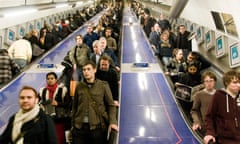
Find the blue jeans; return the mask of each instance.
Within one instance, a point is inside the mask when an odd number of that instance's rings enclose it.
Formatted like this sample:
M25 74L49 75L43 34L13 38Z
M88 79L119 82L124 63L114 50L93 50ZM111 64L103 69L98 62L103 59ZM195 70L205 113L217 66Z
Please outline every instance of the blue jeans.
M19 69L23 69L27 64L27 60L21 59L14 59L15 63L21 68Z

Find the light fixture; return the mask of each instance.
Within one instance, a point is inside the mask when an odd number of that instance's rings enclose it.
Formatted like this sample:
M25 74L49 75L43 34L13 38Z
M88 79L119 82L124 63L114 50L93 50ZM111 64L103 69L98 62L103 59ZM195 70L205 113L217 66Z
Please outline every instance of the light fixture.
M9 11L3 14L4 17L8 17L19 16L21 15L33 13L38 11L39 10L32 8L28 8L30 9L23 9L16 11Z
M69 5L67 4L59 4L55 6L57 7L55 8L60 8L67 7Z

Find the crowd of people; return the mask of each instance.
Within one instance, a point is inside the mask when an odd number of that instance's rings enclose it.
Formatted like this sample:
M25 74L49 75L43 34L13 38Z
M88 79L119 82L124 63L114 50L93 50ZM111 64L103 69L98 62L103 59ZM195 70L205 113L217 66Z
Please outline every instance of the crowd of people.
M13 67L17 72L20 72L16 70L23 70L31 62L42 54L50 49L55 45L101 10L106 9L97 24L91 23L88 24L86 34L82 35L78 34L75 38L76 45L69 50L62 62L65 67L60 78L55 72L48 72L46 75L46 85L38 90L36 90L32 87L28 86L23 86L19 93L19 98L20 110L11 117L7 126L0 138L0 143L12 143L21 144L28 143L35 144L39 143L64 144L70 142L73 144L106 144L107 140L108 130L118 131L117 118L117 109L119 105L118 98L120 64L119 63L119 39L123 5L120 1L114 5L110 2L94 9L85 9L86 13L77 11L73 16L69 15L67 19L53 25L52 28L46 24L40 31L40 35L35 29L22 39L16 41L8 49L0 50L1 55L0 59L4 59L3 62L11 66L7 68L11 72ZM74 92L74 95L70 96L71 87L70 84L73 77L77 82ZM8 79L4 83L11 79L12 73L8 73L9 76L0 80Z
M151 15L150 9L146 8L140 3L133 1L131 4L132 9L136 14L147 38L148 38L152 48L156 55L159 59L163 66L164 73L171 78L171 82L175 85L174 90L177 90L178 86L185 87L183 91L184 98L176 97L183 111L182 111L186 117L190 122L193 131L196 131L202 137L202 141L206 144L212 143L223 144L235 144L239 143L240 134L239 121L239 117L238 113L240 112L240 73L233 70L223 73L222 82L224 84L224 88L216 89L216 84L218 80L216 74L207 68L212 65L204 59L199 53L192 51L192 44L191 42L192 36L190 32L186 30L185 25L179 25L176 31L172 29L172 27L168 19L164 18L164 14L160 14L159 18L156 18ZM187 91L190 98L186 100L186 87L191 89L195 88L193 94L192 91Z
M101 17L98 23L88 25L86 34L82 35L77 35L75 38L76 45L69 50L62 62L65 67L60 79L55 72L50 72L46 74L46 85L38 90L28 86L23 86L19 93L19 100L20 110L10 118L9 122L4 132L0 137L0 143L15 143L19 144L28 143L35 144L39 143L64 144L71 141L74 144L106 144L107 139L108 129L118 131L117 118L117 109L119 105L118 97L119 91L119 74L120 70L119 57L119 40L123 3L118 3L115 5L109 5L107 10ZM182 84L191 87L201 85L201 89L197 90L190 102L179 100L184 111L187 117L191 122L193 131L198 131L206 144L211 141L220 144L236 144L240 139L239 113L240 111L240 73L232 70L223 74L222 81L225 87L222 89L216 89L215 85L218 80L215 73L205 69L211 65L203 59L197 52L192 51L191 44L191 34L186 30L184 25L179 25L177 33L173 31L170 22L161 14L158 20L151 16L150 10L144 7L139 3L133 2L131 6L135 12L156 56L157 56L163 65L163 69L165 74L170 77L172 82L177 85ZM33 30L24 38L16 41L7 49L0 50L0 59L3 64L0 74L0 83L5 83L9 81L14 74L18 73L31 62L43 53L46 52L102 9L100 6L95 9L87 9L86 13L77 11L72 17L70 14L66 20L62 20L51 27L46 24L40 31L38 36L38 30ZM78 82L74 91L74 95L70 96L71 87L71 80L77 80ZM69 130L71 137L65 132Z

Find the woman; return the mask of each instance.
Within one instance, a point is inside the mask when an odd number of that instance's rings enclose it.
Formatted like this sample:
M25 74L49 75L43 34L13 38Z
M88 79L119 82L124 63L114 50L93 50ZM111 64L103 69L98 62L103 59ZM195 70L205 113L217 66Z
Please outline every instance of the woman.
M65 112L65 109L67 109L69 105L70 101L70 99L68 95L67 94L67 88L62 84L58 84L57 81L57 74L54 72L48 72L46 76L46 80L47 84L46 87L42 87L39 92L41 100L41 103L45 112L51 116L54 120L57 133L58 143L59 144L64 144L64 136L65 126L66 120L64 116Z

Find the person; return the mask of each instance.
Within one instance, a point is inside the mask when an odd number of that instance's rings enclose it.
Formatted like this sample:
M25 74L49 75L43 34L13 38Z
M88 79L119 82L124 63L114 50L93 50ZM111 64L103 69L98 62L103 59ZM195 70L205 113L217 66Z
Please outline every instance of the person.
M83 41L83 36L81 35L77 35L75 38L77 45L72 48L71 49L69 54L69 58L73 66L73 71L77 71L79 79L80 81L82 78L82 67L83 63L84 63L88 60L90 59L91 50L90 49Z
M153 32L152 30L149 37L149 41L151 45L151 46L153 49L155 53L155 55L158 55L159 53L159 45L161 32L161 28L160 28L158 23L155 23L153 28Z
M24 37L23 39L20 39L12 43L12 44L8 49L9 56L16 62L14 63L17 63L22 70L27 64L31 62L32 56L32 47L30 42Z
M52 119L41 110L38 104L39 100L39 98L35 89L29 86L23 86L19 93L19 97L18 101L20 106L20 110L10 118L8 124L6 128L0 137L0 143L3 144L8 144L12 143L17 144L57 144L56 132L54 126Z
M217 90L212 99L209 105L208 111L207 111L205 123L206 127L206 134L204 138L204 143L207 144L211 141L215 142L219 144L238 144L240 141L240 114L239 116L240 110L240 99L239 94L240 76L239 72L233 71L235 70L231 70L223 74L222 80L225 88L226 89L221 89Z
M20 67L12 60L8 54L8 53L7 49L0 49L0 84L4 84L10 81L14 75L15 75L20 72Z
M216 76L213 72L209 71L205 71L202 75L202 76L201 80L204 85L204 89L196 93L193 100L193 105L191 110L191 114L193 121L192 129L195 130L193 131L199 130L202 137L205 133L205 123L204 125L205 119L205 115L206 115L209 104L211 101L213 94L215 94L216 91L215 86L217 80Z
M190 62L187 67L187 72L185 73L181 73L179 76L178 82L192 87L196 86L201 84L201 75L198 67L198 63L194 62Z
M169 39L169 35L167 33L163 32L160 37L159 48L159 54L160 60L164 63L162 64L166 67L169 62L172 58L173 49L173 45L170 43Z
M189 64L194 62L194 64L195 62L198 66L199 71L202 70L202 64L199 60L199 54L196 52L190 51L192 52L189 52L186 58L186 62L185 60L179 67L179 72L181 72L185 73L189 70L187 69ZM184 55L183 56L184 58Z
M99 45L102 52L102 54L106 54L106 55L110 56L114 63L115 67L117 71L120 71L120 68L117 56L115 54L111 49L109 49L107 45L107 41L105 37L100 37L99 41Z
M93 25L91 24L89 24L87 28L87 32L84 36L83 38L83 42L91 49L91 52L93 52L92 44L94 41L99 39L99 35L93 31Z
M111 27L107 27L105 30L105 37L107 41L107 45L109 49L113 50L116 56L118 53L117 45L116 41L112 36L112 28Z
M62 110L67 108L70 107L70 98L67 94L67 88L61 83L62 84L58 84L57 80L58 80L57 74L54 72L48 72L46 75L46 83L47 83L45 87L41 87L39 91L39 95L41 99L41 104L43 105L44 109L47 114L51 115L54 121L57 134L58 142L58 144L64 144L64 133L66 124L65 123L66 117L61 117L65 115L60 115L66 112Z
M164 15L165 14L161 13L159 18L158 23L160 27L162 30L162 31L169 30L171 29L171 25L169 21L167 19L166 20Z
M40 34L39 38L40 48L45 50L46 51L50 50L57 42L56 38L53 34L49 25L47 24L45 24L43 28L40 29Z
M96 79L95 74L97 69L95 64L91 61L87 61L83 66L83 72L84 80L78 83L73 100L72 115L72 143L75 144L106 144L107 132L107 124L103 121L103 116L108 118L109 127L114 130L118 131L116 116L116 108L113 101L111 91L107 82Z
M165 74L170 76L171 79L173 83L174 83L178 81L178 77L180 73L179 68L180 67L183 62L184 64L183 53L182 49L176 48L174 49L173 50L173 57L169 62L166 67L166 71Z
M144 24L143 29L146 35L146 37L148 37L149 38L151 30L152 30L152 28L156 22L156 19L151 16L150 11L148 8L144 8Z
M188 53L191 51L192 51L192 44L191 40L188 39L190 35L190 32L186 30L185 25L180 25L178 29L179 30L177 36L176 43L176 47L181 48L179 49L183 49L184 58L186 58Z
M111 66L111 58L109 56L105 55L104 55L100 57L99 67L97 68L96 77L97 78L101 80L107 81L110 87L112 94L115 106L119 106L118 97L118 88L119 90L118 81L118 74L116 70L112 67Z
M102 55L102 50L100 46L99 45L99 40L95 40L93 43L93 52L90 57L90 61L91 60L97 65L98 65L100 58Z

